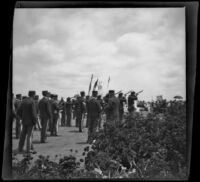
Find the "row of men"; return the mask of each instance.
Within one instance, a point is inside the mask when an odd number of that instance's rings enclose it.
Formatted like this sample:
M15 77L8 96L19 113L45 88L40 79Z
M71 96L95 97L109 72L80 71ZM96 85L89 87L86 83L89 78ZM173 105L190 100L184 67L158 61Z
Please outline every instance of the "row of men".
M52 135L57 135L57 123L59 114L59 110L62 110L62 116L61 122L65 121L64 117L66 112L67 120L67 125L70 126L71 124L71 116L72 108L74 108L74 113L73 115L76 119L76 124L79 128L79 132L82 132L82 127L83 119L87 116L86 122L86 127L88 127L88 142L91 134L95 131L98 126L100 127L101 117L101 113L105 111L107 121L113 121L116 123L122 120L124 110L123 103L126 103L126 100L122 93L119 94L118 99L115 95L114 90L110 90L108 94L102 99L98 95L97 91L92 91L92 97L85 96L85 92L81 92L76 101L71 102L71 98L67 98L67 103L63 102L63 101L59 103L57 99L57 95L51 94L47 91L42 91L43 98L38 102L39 99L35 91L29 91L29 97L24 98L20 103L20 96L19 94L14 102L13 108L16 118L16 134L19 138L19 130L20 120L22 120L22 131L20 136L19 145L19 152L21 152L23 148L26 136L27 138L27 151L30 152L33 147L31 139L32 139L33 131L35 125L38 124L38 113L40 118L41 128L41 142L45 144L47 137L47 125ZM137 100L137 97L133 91L128 99L129 112L132 112L134 109L134 100Z

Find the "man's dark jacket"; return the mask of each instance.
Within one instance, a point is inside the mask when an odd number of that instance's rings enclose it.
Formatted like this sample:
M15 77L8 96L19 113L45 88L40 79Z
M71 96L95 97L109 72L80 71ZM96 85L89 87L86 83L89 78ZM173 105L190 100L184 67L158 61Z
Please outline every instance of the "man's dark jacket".
M98 100L93 97L89 99L88 106L88 117L94 119L98 119L100 115L101 110L101 106Z
M37 119L36 108L34 99L27 97L29 98L24 99L21 104L19 109L18 110L18 114L22 119L22 124L25 125L31 126L36 124L37 123Z
M45 97L44 97L39 101L38 105L40 116L41 118L50 119L51 117L51 112L49 100Z

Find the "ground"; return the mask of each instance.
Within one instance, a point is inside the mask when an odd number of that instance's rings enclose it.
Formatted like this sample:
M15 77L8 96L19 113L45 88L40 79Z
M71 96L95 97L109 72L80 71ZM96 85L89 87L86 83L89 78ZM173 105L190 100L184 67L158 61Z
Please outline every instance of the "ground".
M59 121L59 125L58 136L51 136L47 137L47 143L40 143L40 132L39 130L35 130L33 136L33 142L35 150L37 153L33 155L33 161L38 158L39 155L45 155L45 156L49 155L52 160L58 161L58 159L62 156L71 154L70 149L73 149L73 155L76 149L78 152L74 155L79 159L84 157L82 155L84 147L88 146L87 142L86 144L87 138L87 128L85 128L85 122L84 120L83 127L84 125L83 131L82 133L78 132L78 128L76 127L75 126L75 122L76 121L72 120L72 127L64 127L60 126L60 119ZM15 135L15 131L13 129L13 136L12 145L13 151L16 151L18 146L19 140L20 139L16 139ZM16 157L19 160L23 158L23 154L17 154ZM55 157L56 154L59 157ZM15 123L13 125L15 128ZM49 136L49 131L48 134ZM25 145L24 148L25 150Z
M58 161L61 156L72 154L69 149L73 149L73 153L77 158L78 160L84 157L82 155L84 148L89 145L86 143L87 139L87 128L85 127L86 121L87 120L84 120L83 125L83 131L82 133L78 132L78 128L76 127L75 126L75 120L72 120L72 127L66 127L61 126L59 118L59 123L58 136L51 136L47 137L47 143L40 143L40 132L39 130L35 130L33 134L33 140L34 148L37 153L33 155L33 161L37 159L39 155L49 156L51 160ZM13 124L13 135L12 146L14 153L16 153L19 141L19 139L16 139L15 135L15 131L14 126L15 128L15 121ZM17 153L16 158L20 160L23 158L23 154L18 154ZM147 115L147 112L142 112L143 116ZM103 119L102 125L105 120L105 116L101 119ZM79 152L74 152L77 150ZM48 131L48 135L50 134ZM25 145L24 148L25 150Z

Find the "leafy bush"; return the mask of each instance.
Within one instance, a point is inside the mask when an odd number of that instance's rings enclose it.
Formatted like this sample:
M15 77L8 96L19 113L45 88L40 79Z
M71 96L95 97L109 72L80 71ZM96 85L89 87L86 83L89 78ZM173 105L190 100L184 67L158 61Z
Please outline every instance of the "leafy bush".
M163 114L150 114L144 118L140 114L136 114L133 116L128 115L124 123L116 127L110 123L106 123L103 130L101 130L97 133L94 133L93 138L95 141L92 146L92 151L88 152L85 162L86 169L93 170L97 165L105 174L109 173L114 174L112 167L109 165L111 160L116 160L119 165L116 168L121 165L130 170L136 169L136 175L133 177L152 179L180 179L186 178L186 117L185 104L176 104L169 108L167 108Z
M146 118L137 113L133 116L127 115L124 122L116 127L111 123L105 123L103 128L91 136L93 143L89 146L85 147L82 155L86 158L78 162L75 156L71 155L62 157L58 163L49 160L49 156L39 156L39 157L31 168L30 165L31 157L27 157L20 161L13 161L13 173L17 178L26 179L56 179L79 178L122 178L145 179L180 180L185 180L187 171L186 158L186 113L185 104L176 103L170 107L166 108L164 113L156 113L148 114ZM85 168L80 168L80 162L84 162Z

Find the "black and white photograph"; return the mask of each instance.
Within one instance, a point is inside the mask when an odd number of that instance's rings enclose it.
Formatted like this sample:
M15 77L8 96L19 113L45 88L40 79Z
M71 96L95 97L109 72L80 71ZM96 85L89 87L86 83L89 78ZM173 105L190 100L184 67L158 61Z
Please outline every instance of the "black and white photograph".
M15 8L13 22L12 105L13 118L12 123L12 179L38 179L42 180L61 179L121 179L144 180L185 180L188 176L187 150L186 105L186 16L185 7L142 8L132 7L122 8Z

